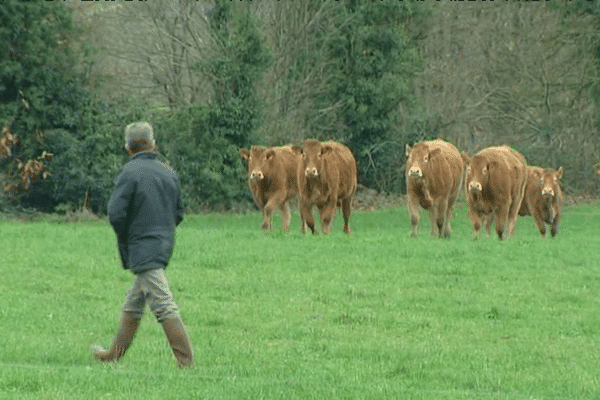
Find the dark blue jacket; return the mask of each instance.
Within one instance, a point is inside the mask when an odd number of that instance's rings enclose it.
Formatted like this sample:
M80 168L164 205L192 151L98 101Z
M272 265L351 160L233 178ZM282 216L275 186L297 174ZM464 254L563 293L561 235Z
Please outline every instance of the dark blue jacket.
M183 212L179 179L173 170L158 160L156 152L139 152L132 156L115 179L115 188L111 195L108 206L108 214L110 223L116 233L120 258L124 269L130 269L135 275L148 270L166 267L172 255L175 242L175 228L183 219Z

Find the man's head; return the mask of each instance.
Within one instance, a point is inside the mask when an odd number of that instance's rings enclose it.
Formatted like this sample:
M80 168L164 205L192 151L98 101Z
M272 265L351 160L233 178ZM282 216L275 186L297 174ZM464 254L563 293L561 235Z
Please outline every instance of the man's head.
M132 155L142 151L150 151L156 149L156 144L152 126L146 122L135 122L127 126L125 130L125 149L128 154Z

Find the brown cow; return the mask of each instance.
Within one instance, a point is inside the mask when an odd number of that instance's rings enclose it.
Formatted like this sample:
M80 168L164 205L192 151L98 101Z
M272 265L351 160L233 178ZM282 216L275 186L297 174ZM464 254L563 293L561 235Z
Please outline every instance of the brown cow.
M548 169L543 169L539 167L531 166L527 166L528 175L524 198L519 211L519 215L523 216L532 214L543 237L546 232L545 222L551 225L551 234L553 238L558 232L558 227L561 218L562 194L560 183L563 173L562 166L558 170Z
M298 170L299 198L299 206L302 219L302 232L307 233L306 225L315 234L315 224L311 209L314 204L319 209L322 230L324 234L330 233L330 226L336 206L341 205L344 222L344 232L349 235L350 231L349 221L352 203L357 187L357 172L355 159L348 147L333 141L322 142L312 139L307 139L303 146L293 146L293 150L301 156L300 166Z
M595 164L593 168L594 168L594 171L598 174L600 174L600 163L596 164Z
M405 172L409 212L412 226L412 237L418 237L419 211L419 205L429 212L431 224L431 235L435 237L438 233L440 237L450 237L451 233L450 218L464 178L465 164L459 150L449 142L439 140L425 141L418 143L412 148L406 144L406 153L407 159Z
M246 149L240 149L240 155L248 160L249 185L255 201L264 215L262 229L272 230L273 213L277 207L281 210L283 218L283 231L288 233L291 217L291 212L287 202L298 195L297 171L300 158L292 151L291 146L273 147L269 148L262 146L252 146L250 150Z
M495 217L497 233L500 239L514 235L518 213L523 199L527 177L527 166L525 158L515 150L507 146L497 146L484 149L472 157L467 168L466 191L468 201L474 223L475 239L479 239L482 223L490 219Z

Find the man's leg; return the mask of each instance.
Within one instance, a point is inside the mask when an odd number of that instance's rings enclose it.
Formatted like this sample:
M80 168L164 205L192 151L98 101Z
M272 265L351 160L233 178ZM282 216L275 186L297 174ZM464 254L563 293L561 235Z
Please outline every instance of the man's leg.
M193 352L189 338L182 320L179 318L174 318L166 319L161 322L164 331L171 347L180 367L189 366L193 364Z
M92 346L92 356L102 361L108 361L115 362L124 355L126 351L130 346L140 323L140 319L135 318L133 314L123 312L119 324L117 332L109 349L106 349L99 346Z
M141 286L141 282L138 276L135 276L131 287L127 295L126 300L122 307L122 313L117 332L109 349L106 349L96 345L92 346L92 356L102 361L107 361L116 362L119 358L123 356L131 344L138 328L144 311L145 301Z
M164 269L157 269L148 274L146 282L149 286L147 296L148 305L158 321L162 326L169 343L178 362L181 367L193 365L193 351L190 340L180 316L178 307L174 300L164 273Z

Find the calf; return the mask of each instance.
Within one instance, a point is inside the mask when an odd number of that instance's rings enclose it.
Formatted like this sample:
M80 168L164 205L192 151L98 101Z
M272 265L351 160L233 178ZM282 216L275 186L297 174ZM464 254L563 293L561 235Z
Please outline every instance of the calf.
M553 238L558 232L558 227L561 218L562 198L562 191L560 185L560 180L563 174L562 166L558 170L548 169L543 169L539 167L531 166L527 166L528 175L524 198L519 211L519 215L523 216L528 215L532 215L537 223L540 233L544 236L546 232L545 222L551 225L551 234Z
M269 148L262 146L252 146L250 150L246 149L240 149L240 155L248 160L249 186L255 201L264 215L262 229L272 230L272 224L273 214L276 208L280 208L283 218L283 231L288 233L291 216L291 212L287 201L298 196L297 168L298 170L299 157L292 151L291 146L273 147Z
M323 234L328 234L335 209L340 204L344 220L344 232L348 235L350 231L349 221L352 203L357 187L357 172L355 159L348 147L333 141L322 142L312 139L307 139L303 146L293 146L293 150L301 156L298 172L299 198L299 206L302 219L302 232L307 233L307 226L315 233L315 224L311 209L315 204L319 212Z
M470 207L473 220L476 240L480 238L481 227L483 222L491 222L490 218L494 218L496 222L496 230L500 240L507 236L513 236L516 228L516 221L523 198L527 179L527 166L525 158L515 150L507 146L496 146L484 149L473 156L467 169L466 188L467 200Z
M412 147L406 144L406 153L407 159L405 172L409 212L412 226L411 237L418 237L419 211L419 205L429 212L431 224L431 235L435 237L439 233L440 237L450 237L451 233L450 218L464 178L465 164L459 150L451 144L442 140L423 141Z

